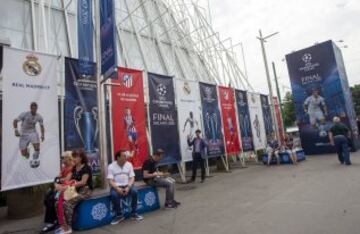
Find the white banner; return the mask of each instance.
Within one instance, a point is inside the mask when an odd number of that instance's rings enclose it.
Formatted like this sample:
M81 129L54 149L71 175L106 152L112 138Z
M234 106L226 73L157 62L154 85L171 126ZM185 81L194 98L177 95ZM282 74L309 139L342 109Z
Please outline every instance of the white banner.
M267 142L265 129L264 120L263 116L261 103L260 96L259 94L247 92L248 101L251 123L252 131L254 147L255 150L264 149L266 148L266 144Z
M57 88L57 57L8 48L4 48L3 81L3 112L2 133L4 137L2 139L2 151L1 190L8 190L51 182L59 173L60 166L59 149L59 126L58 111Z
M178 122L180 141L180 146L183 163L184 162L192 161L192 147L189 147L187 143L187 139L189 136L192 140L195 135L195 131L198 129L202 130L201 123L201 106L200 97L199 86L198 82L190 81L176 80L176 95L178 111Z

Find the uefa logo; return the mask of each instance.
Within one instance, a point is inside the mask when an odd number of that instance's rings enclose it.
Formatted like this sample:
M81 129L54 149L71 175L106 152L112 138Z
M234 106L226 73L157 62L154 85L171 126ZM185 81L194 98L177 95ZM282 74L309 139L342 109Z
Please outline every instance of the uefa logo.
M211 99L212 98L212 94L213 90L211 87L205 87L204 91L207 99Z
M123 85L128 88L131 88L133 85L133 76L128 74L124 74L122 78Z
M307 65L310 65L311 63L312 57L310 53L305 53L302 57L303 62Z
M167 89L165 85L163 84L159 84L156 89L157 93L162 97L164 97L167 93Z
M92 207L91 214L92 218L95 220L101 221L102 220L107 216L108 209L104 203L98 203Z
M25 73L26 74L30 76L37 76L41 74L42 68L39 62L38 63L38 59L35 55L31 54L27 56L26 55L26 60L23 64L23 70Z
M184 82L183 90L185 94L190 95L191 91L191 90L190 86L188 82Z

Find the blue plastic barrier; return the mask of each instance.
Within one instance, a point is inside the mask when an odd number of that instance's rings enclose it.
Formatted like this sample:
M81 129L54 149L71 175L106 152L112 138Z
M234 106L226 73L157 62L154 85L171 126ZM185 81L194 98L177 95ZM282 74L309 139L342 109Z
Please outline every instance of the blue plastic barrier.
M81 202L76 208L73 226L74 230L85 230L106 225L110 223L114 215L111 202L109 192L105 195L99 196L95 196L87 200ZM138 204L137 211L139 214L148 212L156 210L160 208L160 205L158 193L155 187L145 186L137 186L138 192ZM131 209L131 199L130 197L123 200L120 205L123 211L124 216L127 217L130 215Z
M279 155L280 159L280 163L283 164L289 164L291 163L290 156L287 152L280 152ZM298 150L297 152L296 150L297 162L302 161L306 159L305 154L303 150ZM267 153L264 153L263 158L263 163L267 165L268 155ZM271 164L276 164L277 162L276 157L273 157L270 163Z

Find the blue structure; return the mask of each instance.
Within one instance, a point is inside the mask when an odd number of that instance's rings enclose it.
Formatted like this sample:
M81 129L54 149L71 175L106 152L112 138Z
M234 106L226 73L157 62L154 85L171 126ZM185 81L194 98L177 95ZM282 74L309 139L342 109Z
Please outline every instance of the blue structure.
M280 162L282 164L290 164L291 162L290 155L286 152L281 152L280 154L279 152ZM303 150L298 150L300 151L296 151L297 160L298 162L303 161L307 158L306 157L305 154ZM268 156L267 152L266 154L265 152L262 159L264 164L267 164ZM273 157L270 163L271 164L276 164L277 162L275 157Z

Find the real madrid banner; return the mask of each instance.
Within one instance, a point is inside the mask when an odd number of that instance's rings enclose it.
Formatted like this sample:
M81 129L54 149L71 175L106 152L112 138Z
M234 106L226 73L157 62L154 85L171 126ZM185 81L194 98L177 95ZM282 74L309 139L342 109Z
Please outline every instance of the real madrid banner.
M269 103L268 96L266 95L261 94L260 96L262 109L264 121L266 133L267 136L271 136L274 132L273 124L272 120L271 111Z
M199 83L201 99L203 120L204 125L204 134L208 143L208 156L211 157L216 156L220 156L224 154L224 143L222 129L221 118L218 101L217 90L216 86L211 84Z
M79 68L79 60L69 58L65 58L65 97L64 120L65 150L71 150L77 148L84 148L95 176L97 173L99 168L98 133L98 119L97 96L97 87L95 75L85 75L80 73Z
M176 87L178 114L178 123L180 139L180 147L181 151L182 161L186 162L192 160L192 147L189 147L187 141L188 138L192 140L195 136L195 131L198 129L202 130L201 123L201 108L200 97L199 86L198 82L180 80L176 80Z
M225 147L227 154L234 154L239 153L241 149L240 147L239 136L236 117L235 109L235 105L234 90L231 88L219 86L218 88L219 90L220 103L223 125L225 140Z
M124 68L118 68L118 79L112 82L119 85L112 86L112 119L114 152L124 149L130 153L130 160L135 169L139 169L148 156L148 148L146 132L146 122L144 98L143 78L142 71L135 70Z
M3 87L3 110L2 135L7 137L2 139L2 190L8 190L51 182L59 173L60 165L59 150L59 128L57 92L57 57L8 48L4 48Z
M152 146L153 150L161 149L165 151L165 156L161 162L161 164L171 164L176 163L180 160L178 128L177 127L177 118L175 106L175 97L172 77L165 76L151 73L148 73L149 99L149 110L151 133Z
M239 125L240 129L241 140L242 146L244 152L251 151L253 150L253 146L252 133L250 117L249 110L247 95L246 91L236 90L235 89L235 93L237 108Z
M260 96L259 94L247 92L247 96L251 123L253 139L254 148L255 150L264 149L266 148L267 139L266 138L266 133L264 124L264 120L263 116L261 103Z

